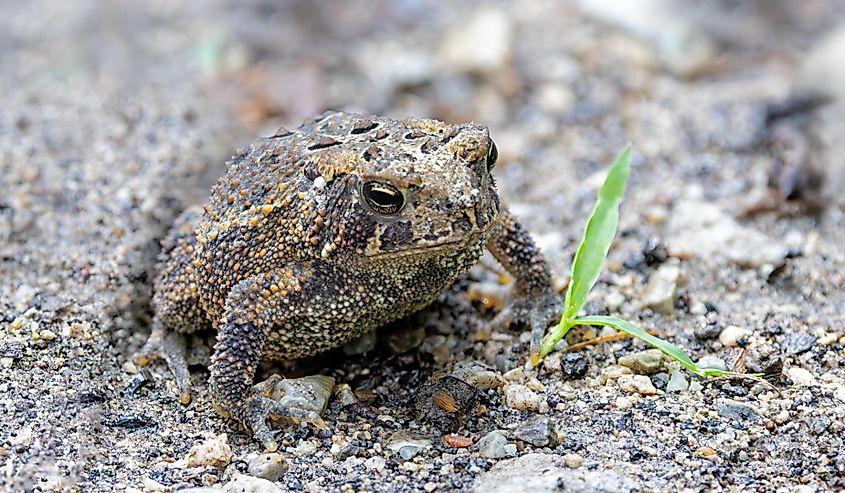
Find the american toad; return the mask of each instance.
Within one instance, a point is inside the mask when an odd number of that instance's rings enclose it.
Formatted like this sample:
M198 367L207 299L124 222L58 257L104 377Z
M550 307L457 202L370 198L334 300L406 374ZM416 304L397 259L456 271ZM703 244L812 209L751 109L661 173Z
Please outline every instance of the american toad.
M431 119L394 119L329 111L292 131L282 130L258 141L232 159L225 176L217 182L205 207L186 210L165 240L155 284L153 334L138 359L143 361L157 351L165 355L184 403L190 400L189 378L182 335L209 327L218 331L211 364L210 395L216 410L247 425L269 450L277 448L266 419L277 416L317 420L315 413L280 405L252 387L259 360L299 359L335 348L375 328L425 307L481 257L485 246L517 280L510 304L497 320L529 324L536 340L560 313L561 301L551 285L548 266L529 236L499 201L491 172L498 154L486 128L475 124L450 125Z

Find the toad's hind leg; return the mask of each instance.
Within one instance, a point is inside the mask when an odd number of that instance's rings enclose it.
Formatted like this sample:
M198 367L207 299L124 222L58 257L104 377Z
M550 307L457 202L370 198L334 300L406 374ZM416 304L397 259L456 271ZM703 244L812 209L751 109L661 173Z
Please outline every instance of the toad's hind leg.
M175 379L181 402L187 404L190 400L190 379L186 357L185 334L201 330L210 326L200 305L198 294L198 283L195 278L191 264L196 243L194 231L201 217L201 209L191 207L180 216L162 244L163 248L159 258L153 303L154 313L153 330L148 340L134 358L137 363L144 365L159 355L165 359Z
M224 315L218 333L210 370L210 394L215 410L222 415L236 419L252 431L268 450L273 451L278 447L268 423L270 418L285 418L321 424L320 412L293 402L281 402L267 397L264 386L254 386L253 382L259 362L265 351L272 328L297 325L308 320L310 330L298 333L294 338L290 332L277 334L281 339L276 342L292 353L305 355L314 354L349 339L353 334L343 331L343 319L319 319L320 314L330 317L333 303L342 304L341 292L357 292L348 285L338 286L332 282L338 279L337 273L291 263L283 269L249 278L238 284L228 296ZM328 327L338 328L333 340L318 336L328 331Z

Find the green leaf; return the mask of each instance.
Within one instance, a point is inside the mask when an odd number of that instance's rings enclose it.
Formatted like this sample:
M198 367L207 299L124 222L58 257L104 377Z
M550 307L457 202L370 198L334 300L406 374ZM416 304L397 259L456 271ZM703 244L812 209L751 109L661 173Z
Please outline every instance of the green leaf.
M582 308L590 291L595 284L604 266L607 254L617 230L619 215L619 206L624 196L630 169L631 144L628 144L616 158L598 194L597 202L589 219L580 245L573 261L569 285L567 289L564 306L564 314L559 324L544 340L541 346L539 356L544 358L565 335L572 326L570 322Z
M588 316L575 319L571 321L573 325L610 326L617 330L628 334L639 339L656 348L683 365L695 374L705 378L716 376L736 375L738 373L717 369L703 368L699 368L683 350L679 347L666 341L647 333L644 329L625 320L610 316Z

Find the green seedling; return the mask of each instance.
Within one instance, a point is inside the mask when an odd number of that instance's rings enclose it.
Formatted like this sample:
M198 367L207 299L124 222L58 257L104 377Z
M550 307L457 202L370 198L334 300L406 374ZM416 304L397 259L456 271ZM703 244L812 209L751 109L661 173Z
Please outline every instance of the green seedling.
M570 279L564 302L564 313L560 321L542 341L539 348L532 348L532 359L536 364L549 353L571 328L577 325L608 326L637 338L658 349L687 368L693 373L702 377L710 377L732 375L736 373L722 370L698 367L681 348L650 334L640 327L630 322L611 316L593 316L577 317L583 307L605 264L606 257L617 230L619 218L619 206L624 196L630 169L631 144L628 144L616 158L598 194L596 205L587 222L583 237L573 261Z

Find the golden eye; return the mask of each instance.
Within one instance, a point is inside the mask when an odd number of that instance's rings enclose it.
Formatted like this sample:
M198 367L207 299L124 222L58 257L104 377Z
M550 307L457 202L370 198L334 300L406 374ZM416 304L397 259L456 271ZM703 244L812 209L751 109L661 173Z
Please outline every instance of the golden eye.
M487 167L488 171L493 168L498 158L498 151L496 146L494 142L490 139L490 144L488 150L486 161L487 163Z
M369 207L376 212L382 214L389 215L398 213L405 204L405 197L399 189L388 183L377 181L366 181L362 188L362 194Z

